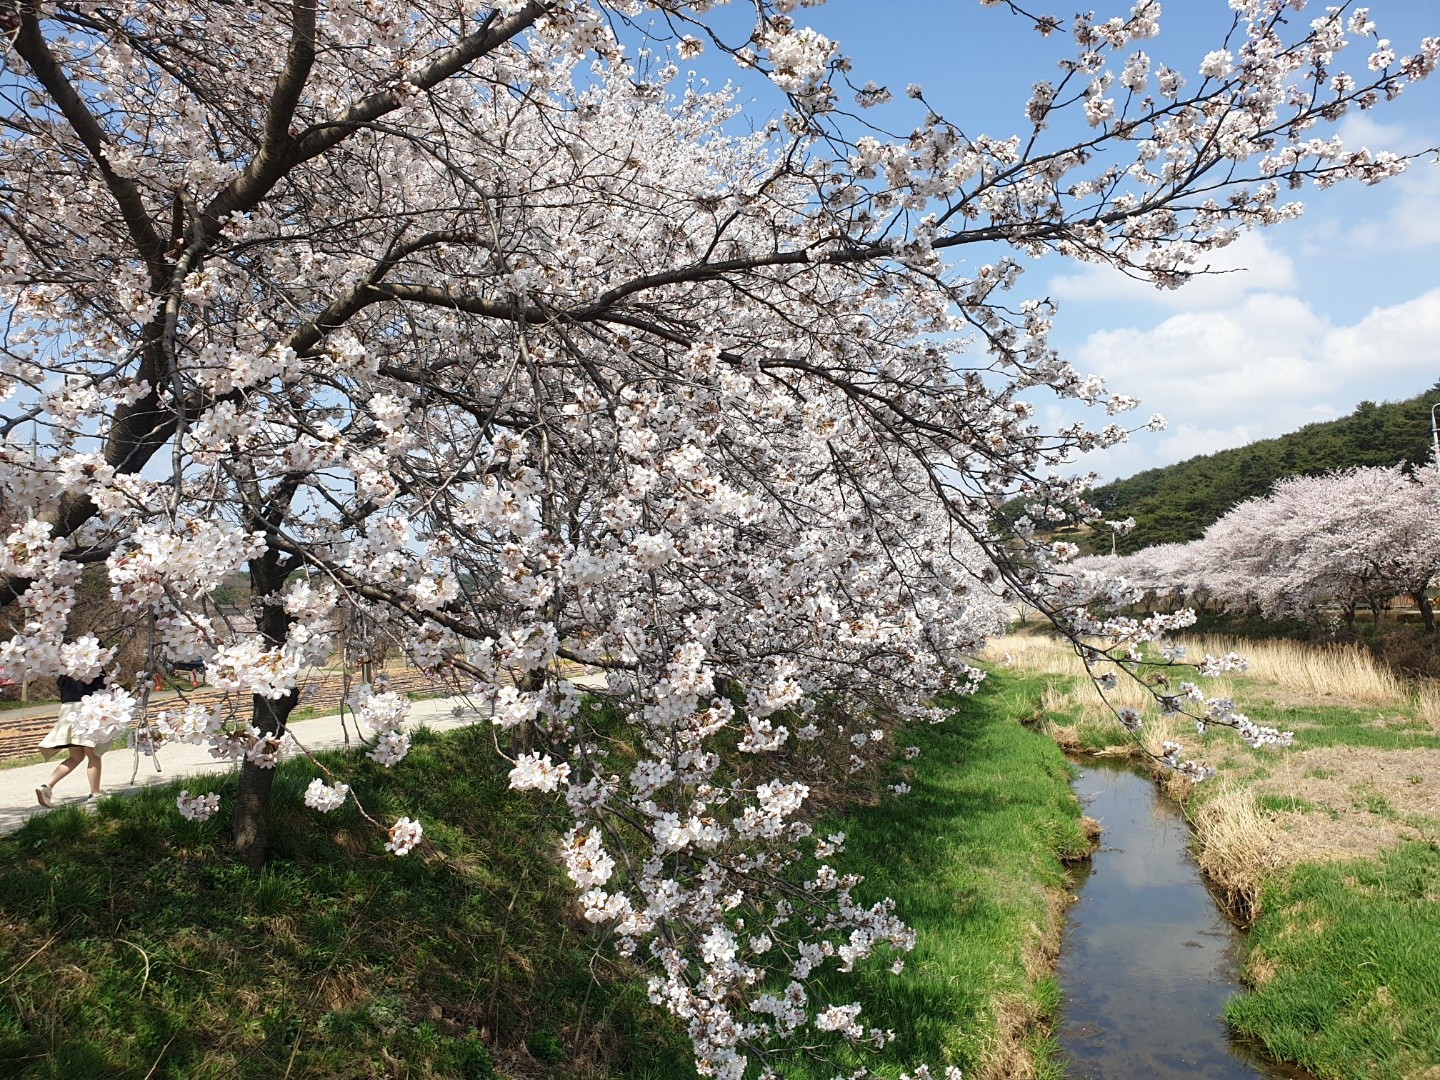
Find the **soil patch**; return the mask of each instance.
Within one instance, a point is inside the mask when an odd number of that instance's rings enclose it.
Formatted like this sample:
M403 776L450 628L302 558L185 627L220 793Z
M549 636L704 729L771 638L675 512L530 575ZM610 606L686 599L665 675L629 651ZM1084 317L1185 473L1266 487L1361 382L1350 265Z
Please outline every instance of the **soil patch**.
M1284 810L1276 814L1276 856L1286 865L1303 860L1329 860L1370 857L1405 840L1433 839L1440 830L1440 751L1420 750L1390 751L1359 747L1333 747L1288 753L1277 760L1269 777L1254 784L1255 794L1298 798L1315 809Z

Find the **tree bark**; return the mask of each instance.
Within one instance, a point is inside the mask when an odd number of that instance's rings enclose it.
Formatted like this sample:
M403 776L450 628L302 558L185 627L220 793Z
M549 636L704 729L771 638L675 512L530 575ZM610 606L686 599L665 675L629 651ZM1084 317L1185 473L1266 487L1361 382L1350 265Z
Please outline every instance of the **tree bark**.
M234 837L237 857L241 863L255 874L263 868L268 848L270 799L275 769L261 767L246 759L241 766L236 803ZM253 709L255 722L262 732L279 734L284 731L287 718L298 701L298 690L293 690L283 698L271 700L255 695Z
M1433 633L1436 629L1436 622L1433 606L1425 590L1420 589L1410 593L1421 615L1426 629Z
M543 744L545 749L550 749L550 740L540 728L538 720L531 720L519 725L512 730L510 746L512 754L533 753ZM529 693L539 692L544 686L544 673L532 671L521 677L517 685L518 690Z
M235 812L234 839L238 861L257 874L263 867L268 849L270 800L275 768L264 768L245 759L241 767ZM249 563L253 607L256 613L257 626L268 646L277 647L286 641L291 620L278 599L287 575L278 552L270 548ZM298 689L292 689L286 696L276 699L253 695L252 722L262 734L279 735L284 732L287 719L298 702Z

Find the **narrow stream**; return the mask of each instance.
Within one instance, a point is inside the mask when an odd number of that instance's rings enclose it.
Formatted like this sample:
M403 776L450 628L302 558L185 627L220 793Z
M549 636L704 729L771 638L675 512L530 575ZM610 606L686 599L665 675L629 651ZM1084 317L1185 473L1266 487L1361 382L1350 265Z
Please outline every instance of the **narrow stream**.
M1178 809L1158 796L1151 781L1120 762L1084 762L1073 787L1090 815L1102 823L1101 845L1075 887L1079 898L1068 912L1057 971L1063 997L1064 1018L1058 1032L1071 1080L1129 1080L1133 1078L1232 1080L1305 1076L1267 1063L1229 1037L1221 1016L1225 1000L1239 990L1236 948L1240 933L1220 911L1187 851L1189 829Z

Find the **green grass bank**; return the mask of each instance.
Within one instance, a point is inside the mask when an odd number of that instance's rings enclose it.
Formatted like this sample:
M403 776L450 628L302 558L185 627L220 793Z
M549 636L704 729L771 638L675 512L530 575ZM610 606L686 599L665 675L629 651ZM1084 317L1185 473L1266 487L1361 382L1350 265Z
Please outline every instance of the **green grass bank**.
M1036 716L1046 680L995 670L977 696L957 702L951 720L941 725L918 725L898 733L897 741L921 748L919 757L897 764L892 782L909 784L910 792L823 822L823 831L843 830L847 836L847 867L865 875L859 898L895 897L898 911L917 932L917 944L900 976L869 968L846 985L832 979L836 994L863 1002L865 1024L895 1031L898 1037L879 1058L841 1059L844 1065L866 1064L882 1076L894 1076L918 1062L960 1067L966 1077L1059 1077L1062 1073L1049 1025L1059 1003L1059 989L1051 974L1069 890L1065 862L1087 856L1091 843L1081 826L1080 808L1069 787L1071 768L1055 744L1020 723ZM792 1075L805 1080L829 1080L837 1070L799 1064Z
M207 777L105 801L94 818L66 808L36 818L0 844L0 1076L65 1080L81 1077L185 1078L463 1078L595 1075L637 1080L666 1080L694 1075L682 1031L645 1001L643 983L611 961L599 934L576 915L571 887L552 856L562 831L559 808L508 794L485 729L437 735L419 731L407 762L389 773L362 757L344 762L369 811L387 821L402 813L422 819L439 858L388 857L376 832L349 805L322 818L301 803L315 768L302 760L284 763L275 780L271 865L257 878L235 865L227 848L234 780ZM186 822L173 804L179 786L222 793L222 811L206 823Z
M1320 864L1304 862L1262 888L1261 913L1251 931L1246 967L1252 990L1230 1002L1225 1017L1236 1030L1260 1042L1276 1058L1297 1062L1320 1077L1348 1080L1429 1080L1440 1075L1440 845L1409 843L1387 851L1379 858Z
M646 1002L642 978L613 960L600 933L577 916L571 887L551 857L564 826L557 805L508 793L484 729L439 735L420 731L408 761L389 772L360 758L343 766L369 810L387 820L403 813L424 820L434 856L395 859L350 806L321 818L300 802L314 769L305 761L286 762L276 776L272 865L258 878L232 865L227 848L234 781L211 776L104 802L95 817L65 808L35 819L0 843L0 1077L355 1078L595 1077L616 1080L683 1080L694 1075L682 1029ZM910 793L836 814L820 826L850 836L842 869L867 875L861 899L892 895L920 940L899 977L882 968L832 979L836 999L863 1001L867 1024L895 1029L900 1038L869 1066L891 1077L918 1061L960 1065L968 1076L1057 1075L1044 1023L1059 996L1048 974L1067 890L1063 861L1087 850L1065 763L1055 744L1015 722L1034 715L1042 682L1000 673L946 723L902 729L895 742L922 748L914 761L897 755L892 782L909 783ZM222 793L221 813L204 823L184 822L173 809L179 786ZM834 1069L796 1061L787 1072L798 1080L834 1076Z

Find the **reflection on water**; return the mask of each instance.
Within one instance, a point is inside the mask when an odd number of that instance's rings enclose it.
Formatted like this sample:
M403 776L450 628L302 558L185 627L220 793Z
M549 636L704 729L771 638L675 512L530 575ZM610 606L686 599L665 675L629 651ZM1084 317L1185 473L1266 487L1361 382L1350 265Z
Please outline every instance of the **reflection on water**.
M1220 912L1187 852L1188 828L1176 807L1158 797L1150 781L1121 764L1101 761L1084 764L1074 786L1088 813L1102 823L1101 846L1075 886L1079 899L1068 912L1057 972L1064 998L1064 1018L1058 1033L1073 1080L1120 1080L1181 1077L1231 1080L1304 1076L1259 1062L1243 1046L1230 1042L1221 1017L1224 1000L1238 990L1238 967L1232 950L1238 933Z

